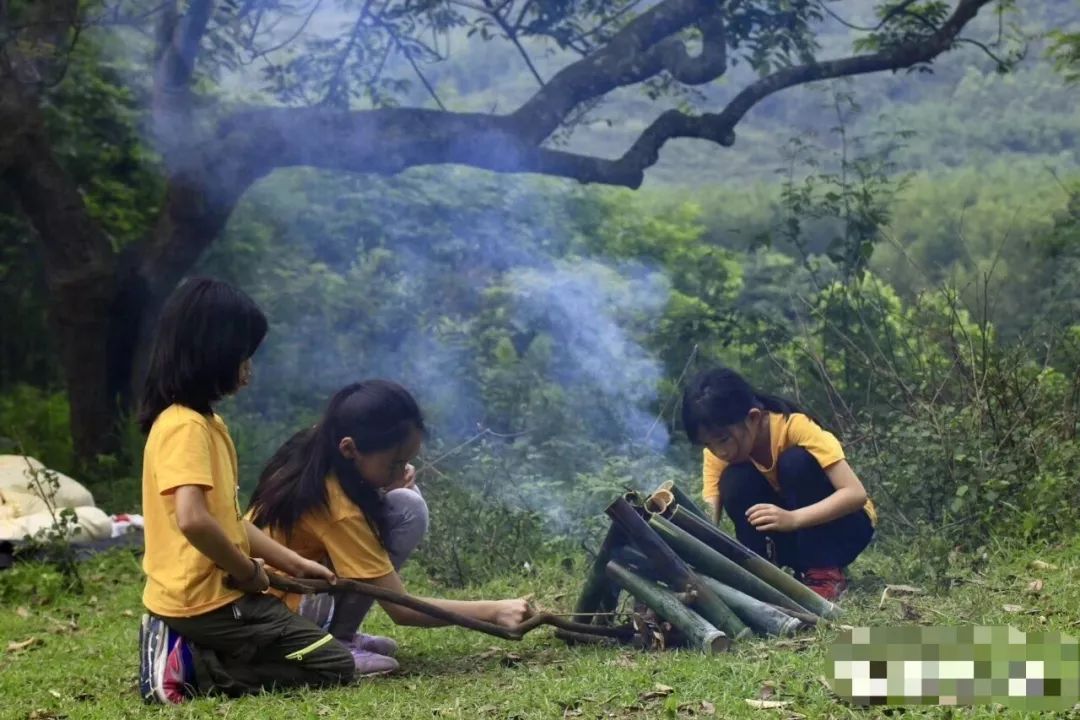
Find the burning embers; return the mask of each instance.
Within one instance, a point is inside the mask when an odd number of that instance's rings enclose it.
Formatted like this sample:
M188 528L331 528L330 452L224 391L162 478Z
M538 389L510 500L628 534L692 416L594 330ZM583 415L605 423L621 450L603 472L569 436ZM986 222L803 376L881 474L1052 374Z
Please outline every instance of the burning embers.
M615 614L623 590L636 599L633 616L634 634L622 640L646 647L688 646L710 654L727 650L731 642L755 635L783 636L839 615L839 608L720 530L679 488L668 482L646 499L633 491L614 501L605 511L613 521L590 571L575 610L574 622L601 626ZM561 632L560 636L569 641L586 640L584 635Z

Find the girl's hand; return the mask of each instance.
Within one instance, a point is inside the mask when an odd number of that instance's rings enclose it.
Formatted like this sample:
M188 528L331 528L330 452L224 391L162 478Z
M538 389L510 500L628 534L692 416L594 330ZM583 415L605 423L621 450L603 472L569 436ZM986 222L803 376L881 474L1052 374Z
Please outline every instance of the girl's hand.
M530 617L533 613L528 600L524 598L495 601L491 622L509 628L516 626Z
M264 561L260 558L252 558L252 570L248 577L240 578L230 575L226 582L227 586L231 586L238 590L248 593L262 593L268 590L270 586L270 582L264 567Z
M791 532L798 529L798 522L795 513L772 504L755 504L746 511L746 516L752 526L756 529L763 532Z
M415 477L416 479L416 468L411 464L406 464L404 471L400 480L392 484L385 489L388 491L398 489L412 489L416 488Z
M317 562L301 557L293 571L293 575L298 578L306 578L324 580L331 584L336 583L336 575L327 567Z

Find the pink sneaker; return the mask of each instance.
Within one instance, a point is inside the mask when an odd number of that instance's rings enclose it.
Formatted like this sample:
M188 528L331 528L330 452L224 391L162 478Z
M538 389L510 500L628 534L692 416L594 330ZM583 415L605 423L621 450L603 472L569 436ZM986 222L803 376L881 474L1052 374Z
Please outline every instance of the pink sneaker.
M398 645L395 640L388 637L364 634L358 632L354 636L350 644L352 649L362 650L393 658L398 652Z
M177 704L185 702L194 695L194 668L189 646L184 638L167 627L161 618L144 613L140 633L140 688L143 699L148 703Z
M805 585L827 600L837 601L847 588L847 582L845 574L840 567L825 567L823 568L812 568L805 571L802 580Z
M393 672L399 668L399 664L394 658L363 650L349 647L353 659L357 677L369 677L387 674Z

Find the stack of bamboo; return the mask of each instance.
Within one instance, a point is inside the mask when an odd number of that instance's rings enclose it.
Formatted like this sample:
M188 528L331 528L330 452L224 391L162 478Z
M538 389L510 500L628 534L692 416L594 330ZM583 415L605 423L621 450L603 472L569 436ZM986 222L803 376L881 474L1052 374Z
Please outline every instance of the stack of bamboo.
M666 640L712 653L727 651L731 642L755 635L774 636L789 635L824 619L833 619L839 616L839 608L719 529L685 493L672 483L666 483L646 498L632 491L615 500L605 511L613 522L595 559L575 609L574 622L601 624L619 607L620 593L625 590L660 619Z

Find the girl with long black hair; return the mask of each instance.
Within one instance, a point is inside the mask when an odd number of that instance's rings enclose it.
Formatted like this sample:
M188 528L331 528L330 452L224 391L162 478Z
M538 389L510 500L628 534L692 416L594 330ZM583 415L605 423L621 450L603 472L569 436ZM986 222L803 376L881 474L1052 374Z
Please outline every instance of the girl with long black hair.
M722 367L708 370L693 378L684 392L682 415L685 430L690 441L703 447L703 495L718 521L721 507L732 520L739 541L761 555L794 569L808 586L827 599L836 599L846 587L844 569L868 546L874 531L877 513L862 484L846 460L843 448L835 436L789 401L757 391L737 372Z
M240 515L236 450L223 419L213 411L216 403L251 382L253 356L267 332L267 318L246 294L220 281L196 277L181 284L165 303L157 331L138 420L146 434L142 481L145 546L143 565L147 578L143 596L145 608L140 637L140 688L146 702L181 703L197 693L221 693L234 696L290 685L343 683L355 676L353 661L319 626L294 614L277 598L264 594L269 585L263 561L296 575L335 581L331 571L276 543Z
M294 435L275 454L263 472L251 500L250 518L270 535L307 559L325 562L340 577L365 581L399 592L405 592L398 571L421 540L427 528L427 507L415 483L411 460L418 454L425 432L422 414L412 395L397 383L375 379L349 385L333 395L319 424ZM389 672L399 667L393 656L397 647L392 639L357 632L373 601L358 595L339 595L331 602L330 597L286 598L292 608L327 627L330 633L352 652L357 673L364 676ZM470 617L509 626L522 622L530 613L526 600L462 601L431 599L427 601ZM388 603L380 604L396 624L432 627L446 623L408 608Z

